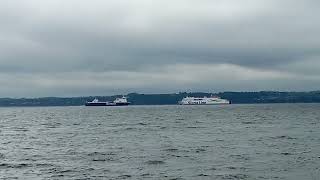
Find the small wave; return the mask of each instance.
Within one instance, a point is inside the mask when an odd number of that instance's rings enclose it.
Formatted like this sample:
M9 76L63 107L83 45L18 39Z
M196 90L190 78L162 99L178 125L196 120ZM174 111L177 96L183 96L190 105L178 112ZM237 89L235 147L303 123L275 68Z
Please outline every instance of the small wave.
M290 139L288 140L297 139L286 135L283 135L279 136L271 137L274 139Z
M256 124L254 122L250 121L247 121L243 122L240 123L244 124Z
M54 129L52 128L57 128L63 124L56 122L54 123L48 123L40 124L46 127L47 128Z
M0 159L5 159L5 155L1 153L0 154Z
M103 155L106 155L106 153L100 152L93 152L86 155L91 156Z
M160 160L149 160L151 161L147 161L146 164L153 165L158 165L165 164L165 162Z
M34 165L37 167L44 167L42 168L47 167L52 167L55 165L51 164L43 163L39 163Z
M214 167L208 169L214 171L218 169Z
M98 159L94 158L93 160L92 158L92 161L99 162L104 162L108 160L103 158L102 159Z
M280 154L285 155L287 156L288 155L293 155L293 153L287 152L283 152Z
M19 128L15 128L14 131L21 132L25 132L30 131L28 129L24 128L17 127Z
M54 174L56 175L52 175L51 178L60 178L65 176L62 174Z
M119 127L128 125L129 124L121 123L113 123L115 124L110 124L111 127Z
M127 175L122 175L118 176L118 178L123 179L127 179L133 177L130 175L125 174Z
M142 177L152 176L153 175L149 173L145 173L140 175Z
M68 169L66 170L62 170L58 173L70 173L75 171L73 170Z
M1 167L4 168L14 168L19 169L28 167L32 167L32 164L28 164L24 163L16 164L2 163L0 165L0 169Z
M196 153L205 152L206 150L202 148L199 148L195 149L195 151Z
M89 153L88 156L91 157L91 160L97 162L112 161L114 161L114 159L115 158L111 157L115 155L115 153L110 153L96 152L92 152L94 153Z
M29 150L34 149L31 147L24 147L20 149Z
M222 178L223 179L234 179L238 180L247 179L249 178L249 176L245 174L226 174L224 175L217 175L217 176Z
M236 155L230 155L231 158L242 160L249 160L249 159L248 155L238 154L234 154Z
M180 158L182 156L178 155L171 155L171 157Z
M185 127L191 129L201 128L203 127L191 126L187 126L189 127Z
M183 180L185 179L179 177L177 178L172 178L168 180Z
M49 120L54 119L54 117L49 116L44 118L46 119L44 120Z
M65 169L61 167L54 167L47 170L49 171L47 172L55 174L54 176L64 176L66 174L71 174L75 172L78 172L72 169Z
M175 148L167 148L169 149L165 149L165 151L171 152L175 152L179 150Z

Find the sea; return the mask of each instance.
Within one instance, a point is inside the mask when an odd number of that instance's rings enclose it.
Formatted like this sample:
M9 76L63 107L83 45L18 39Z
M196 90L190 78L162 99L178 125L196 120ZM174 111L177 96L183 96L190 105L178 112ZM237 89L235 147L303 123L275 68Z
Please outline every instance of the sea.
M235 105L211 106L180 106L176 105L160 106L97 107L28 107L0 108L0 179L28 179L32 180L43 179L67 179L120 180L124 179L187 180L247 180L266 180L320 180L320 104L273 104Z

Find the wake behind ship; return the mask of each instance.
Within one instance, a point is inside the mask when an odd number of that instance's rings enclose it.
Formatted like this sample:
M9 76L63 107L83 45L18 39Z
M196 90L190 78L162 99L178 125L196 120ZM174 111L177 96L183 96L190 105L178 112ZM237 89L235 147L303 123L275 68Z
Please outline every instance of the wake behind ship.
M131 103L129 102L128 102L126 97L122 97L120 98L116 98L114 101L110 102L106 101L106 102L99 101L98 99L94 99L93 101L87 102L86 101L85 106L127 106Z

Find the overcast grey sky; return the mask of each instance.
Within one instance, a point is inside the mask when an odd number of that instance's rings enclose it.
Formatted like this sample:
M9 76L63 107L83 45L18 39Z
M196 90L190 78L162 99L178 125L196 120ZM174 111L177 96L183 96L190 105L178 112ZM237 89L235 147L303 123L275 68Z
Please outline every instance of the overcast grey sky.
M72 96L121 94L130 92L159 93L182 91L245 91L268 90L301 91L320 90L320 1L316 0L89 0L0 0L0 97Z

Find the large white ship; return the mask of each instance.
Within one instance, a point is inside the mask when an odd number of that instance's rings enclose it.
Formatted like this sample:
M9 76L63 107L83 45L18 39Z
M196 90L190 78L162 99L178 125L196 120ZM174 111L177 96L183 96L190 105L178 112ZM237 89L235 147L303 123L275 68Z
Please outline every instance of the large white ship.
M227 104L231 104L231 102L230 101L226 99L222 99L219 97L214 96L212 97L205 97L201 98L197 97L188 97L184 98L180 101L179 102L180 105L218 105Z

